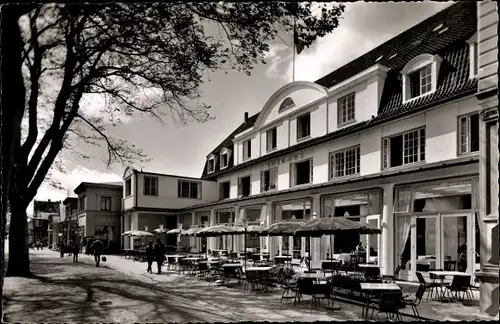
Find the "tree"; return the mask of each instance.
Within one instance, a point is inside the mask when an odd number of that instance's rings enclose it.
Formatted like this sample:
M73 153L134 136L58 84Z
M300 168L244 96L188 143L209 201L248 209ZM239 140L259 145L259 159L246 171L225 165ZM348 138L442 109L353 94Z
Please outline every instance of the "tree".
M291 34L296 26L296 35L306 47L335 29L343 9L343 5L324 7L315 15L309 3L302 4L282 2L250 3L192 3L176 2L143 4L119 3L75 5L51 4L37 6L20 20L24 45L22 53L22 70L16 66L14 72L24 78L25 90L6 94L24 104L20 111L15 110L26 123L26 136L16 133L13 156L14 168L10 178L9 201L12 213L10 236L8 276L30 276L27 242L26 208L47 176L59 153L77 137L91 144L108 146L108 163L119 162L126 164L148 159L141 150L120 139L113 138L106 133L106 122L115 125L120 124L119 115L147 114L162 122L166 115L182 123L204 122L212 118L208 112L209 107L201 101L198 89L205 72L223 69L236 69L249 75L253 66L264 61L264 56L269 49L269 43L280 37L280 33ZM86 115L81 106L84 98L97 95L104 97L106 102L99 117ZM210 29L219 31L219 35L210 35Z

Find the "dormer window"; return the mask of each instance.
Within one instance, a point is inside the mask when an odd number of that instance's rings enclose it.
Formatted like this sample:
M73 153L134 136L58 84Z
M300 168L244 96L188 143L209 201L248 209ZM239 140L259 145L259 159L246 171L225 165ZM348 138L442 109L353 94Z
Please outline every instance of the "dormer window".
M247 159L251 158L251 140L247 140L243 142L243 160L247 160Z
M228 165L228 155L227 153L223 153L222 155L221 153L220 164L220 169L223 169L227 167Z
M467 42L469 45L469 58L470 56L469 65L469 71L470 69L469 78L473 78L477 77L478 73L479 65L479 56L478 51L477 34L474 34Z
M429 65L415 72L411 73L408 77L409 81L410 99L418 97L424 95L432 90L432 76L431 65Z
M403 84L403 103L406 103L420 97L432 94L436 91L440 65L442 61L441 57L437 55L426 54L422 54L412 59L401 71Z
M206 172L211 173L215 172L215 157L211 156L213 157L209 157L208 162L208 171Z

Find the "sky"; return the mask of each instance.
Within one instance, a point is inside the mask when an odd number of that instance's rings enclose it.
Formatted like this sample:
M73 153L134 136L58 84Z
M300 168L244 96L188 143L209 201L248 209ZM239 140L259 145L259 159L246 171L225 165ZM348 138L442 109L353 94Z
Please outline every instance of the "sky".
M203 101L212 107L209 112L215 119L203 124L191 124L187 126L176 124L167 116L165 126L147 117L138 116L124 120L124 124L107 130L109 134L127 140L132 144L143 149L151 161L144 165L133 165L137 169L152 172L195 177L201 176L207 155L237 127L243 122L245 111L251 115L259 112L271 95L284 85L292 81L292 49L288 44L278 43L272 45L266 59L267 64L256 65L250 77L238 72L221 73L210 73L210 79L203 83L200 89ZM414 25L452 4L453 2L400 2L372 3L358 2L345 4L345 11L337 29L314 44L295 57L295 80L314 81L356 58ZM57 201L69 196L74 196L73 190L82 182L102 182L121 181L125 167L117 164L107 168L104 162L108 152L105 147L90 147L75 143L76 147L92 159L83 161L70 154L63 154L61 157L65 163L67 172L52 171L54 179L59 181L66 190L57 190L46 183L39 189L35 199ZM96 98L88 98L87 103L96 111L105 102ZM28 208L29 215L34 211L31 204Z

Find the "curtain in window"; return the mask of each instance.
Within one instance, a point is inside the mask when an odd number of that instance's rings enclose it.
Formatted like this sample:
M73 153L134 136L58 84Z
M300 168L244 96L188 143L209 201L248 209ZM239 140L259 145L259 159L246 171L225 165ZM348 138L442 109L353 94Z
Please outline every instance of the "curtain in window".
M401 259L406 245L406 243L410 234L411 224L411 216L407 215L403 216L397 216L397 226L398 230L397 235L397 255L401 261Z

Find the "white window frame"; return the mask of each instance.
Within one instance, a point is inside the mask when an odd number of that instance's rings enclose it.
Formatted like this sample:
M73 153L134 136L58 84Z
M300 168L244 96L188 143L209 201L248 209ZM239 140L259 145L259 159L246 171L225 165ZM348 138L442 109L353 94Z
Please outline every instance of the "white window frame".
M179 179L178 182L178 195L177 193L178 198L187 199L202 199L202 183L198 181L194 181ZM192 197L191 198L192 184L196 184L197 188L197 193L196 198ZM182 185L184 183L188 183L188 196L186 197L183 196L184 190L183 192Z
M308 158L310 159L306 159L299 161L290 164L290 187L302 186L304 185L313 184L314 176L314 172L313 158ZM295 177L296 172L295 167L296 169L296 165L307 161L311 162L310 163L310 179L308 183L300 184L295 184L296 180L296 175Z
M477 33L475 33L467 42L469 45L469 58L470 56L469 65L469 77L470 79L475 78L478 76L479 64L479 50L478 46Z
M355 91L341 97L337 101L337 122L338 126L341 126L355 122Z
M215 157L212 156L208 158L207 169L207 173L209 174L215 172ZM213 168L210 167L212 160L213 162Z
M242 183L242 179L245 178L250 178L250 188L248 196L244 196L247 197L252 195L252 179L251 174L249 174L244 176L238 177L238 186L237 191L238 197L242 197L243 195L242 191L243 191Z
M267 130L266 133L266 152L268 152L275 151L277 148L277 127L273 127L273 128ZM276 144L274 147L272 146L273 140ZM271 133L273 137L268 136L270 135Z
M403 103L407 103L422 97L427 96L435 92L437 88L437 84L439 73L440 67L442 62L442 58L438 55L422 54L415 57L407 63L401 71L402 79L402 85ZM430 79L430 90L426 92L412 98L410 97L411 93L410 75L427 67L429 65L431 70Z
M249 139L244 141L243 141L242 145L243 151L243 159L244 161L252 158L252 150L251 139Z
M226 199L230 198L231 191L230 180L226 181L223 181L219 183L219 199ZM228 197L222 197L222 188L223 184L226 184L226 182L229 186L229 193Z
M146 196L158 196L159 186L159 181L158 177L146 176L144 176L143 179L144 183L143 184L143 194ZM147 185L147 181L146 180L150 181L149 185Z
M103 211L111 211L112 197L110 196L101 196L101 203L100 210ZM104 209L103 207L104 204ZM109 201L109 205L108 203Z
M226 152L225 152L220 155L220 168L221 170L227 168L229 163L229 154ZM227 164L223 165L224 158L223 160L224 155L226 159L226 163Z
M429 64L416 71L413 72L408 75L409 85L408 83L409 91L409 100L414 99L423 96L432 91L432 68L431 64ZM419 84L418 85L419 93L412 97L411 91L413 87L411 83L412 76L418 73L418 80Z
M273 168L261 171L261 193L279 189L278 188L278 167L274 167L276 168ZM264 174L265 172L269 172L269 174L270 184L269 189L265 190L264 185ZM272 177L273 172L275 174L275 178L273 182Z
M329 154L329 180L359 175L360 173L360 164L361 158L360 149L360 145L356 145L351 147L336 151ZM348 152L354 150L355 157L354 166L355 172L347 175L347 162L346 157ZM337 154L343 154L343 171L342 169L343 174L339 176L336 175L337 167Z
M402 167L416 163L425 163L426 151L425 153L427 141L426 137L427 135L425 127L420 127L411 130L400 133L394 134L386 137L382 139L382 151L381 149L382 157L382 170L395 168ZM418 160L416 161L405 163L405 147L404 149L405 141L405 136L416 131L418 133L417 142L418 140L417 149L417 154ZM402 164L397 166L390 166L391 155L390 148L390 139L398 136L402 136ZM423 137L424 141L423 146L424 151L422 153L422 130L424 135ZM424 159L421 159L423 153Z
M300 141L309 138L311 135L311 114L312 113L308 112L296 117L296 133L297 131L296 138L297 136L297 141ZM302 129L301 124L300 122L302 118L306 117L307 115L309 119L309 125L308 134L306 135L302 134L301 131Z
M475 154L479 153L479 149L476 151L471 152L471 116L475 115L479 115L479 112L476 112L468 114L459 116L458 118L457 133L457 153L460 157L460 155ZM466 146L467 146L465 151L462 150L462 139L464 138L462 132L461 122L464 118L466 121L466 135L465 133Z

